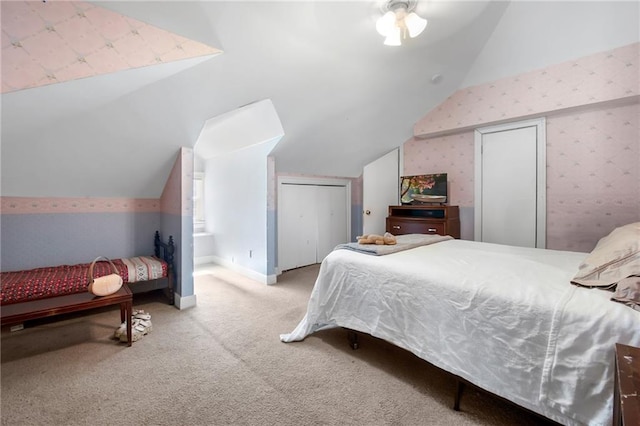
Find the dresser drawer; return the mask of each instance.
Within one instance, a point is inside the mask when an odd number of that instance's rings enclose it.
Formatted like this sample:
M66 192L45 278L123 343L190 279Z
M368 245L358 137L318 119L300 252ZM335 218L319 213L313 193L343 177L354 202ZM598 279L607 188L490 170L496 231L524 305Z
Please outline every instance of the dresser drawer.
M393 218L387 218L387 231L394 235L413 234L433 234L446 235L446 223L430 222L422 220L413 220Z

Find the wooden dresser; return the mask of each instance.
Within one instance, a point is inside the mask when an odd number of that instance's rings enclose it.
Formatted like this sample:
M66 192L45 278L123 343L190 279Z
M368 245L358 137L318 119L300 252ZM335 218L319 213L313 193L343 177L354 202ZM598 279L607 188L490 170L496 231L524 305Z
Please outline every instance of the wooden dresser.
M640 425L640 348L619 344L615 344L615 351L614 401L613 416L613 426L635 426Z
M394 235L399 235L416 233L423 234L429 234L450 235L455 238L460 238L460 227L459 210L458 206L438 205L402 205L400 206L389 206L389 214L386 220L386 231Z

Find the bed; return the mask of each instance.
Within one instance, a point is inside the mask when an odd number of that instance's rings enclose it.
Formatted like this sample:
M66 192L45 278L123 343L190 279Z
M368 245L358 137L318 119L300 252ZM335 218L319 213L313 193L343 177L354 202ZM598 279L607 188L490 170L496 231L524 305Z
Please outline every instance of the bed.
M0 272L0 298L2 325L19 323L24 319L31 319L82 310L96 303L99 297L90 295L86 301L75 302L69 305L70 295L87 294L89 263L73 265L64 265L20 271ZM154 237L154 256L141 256L130 258L112 260L128 291L133 294L163 289L167 296L170 304L174 304L174 261L175 245L171 236L165 244L156 230ZM96 278L113 272L111 265L107 262L96 262L92 275ZM46 309L41 308L46 304Z
M579 274L595 281L606 278L609 271L588 261L600 259L610 266L616 264L596 249L591 253L569 252L508 246L432 236L432 240L423 244L408 244L406 249L395 249L384 255L368 255L352 245L339 246L323 260L305 315L292 332L279 336L283 342L301 341L311 334L329 328L340 327L369 334L395 344L459 378L548 418L567 425L611 424L613 404L614 364L614 348L616 343L640 347L640 312L631 305L612 300L613 291L573 284ZM640 222L631 227L624 241L635 248L624 248L623 265L618 268L624 275L635 267L635 275L640 275ZM415 236L398 236L398 244L404 243Z

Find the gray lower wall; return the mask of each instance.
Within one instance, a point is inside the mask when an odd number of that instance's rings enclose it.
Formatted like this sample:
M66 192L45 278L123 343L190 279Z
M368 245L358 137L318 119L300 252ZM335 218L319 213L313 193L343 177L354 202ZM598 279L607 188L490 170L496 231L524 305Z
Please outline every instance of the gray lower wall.
M154 251L153 240L155 231L160 229L161 223L160 212L150 213L62 213L40 214L2 214L0 225L0 243L2 247L0 266L1 271L10 271L68 264L89 263L99 256L114 258L130 257L142 255L152 255Z
M171 235L176 243L175 262L175 291L182 297L190 296L194 294L193 276L193 220L192 216L181 216L169 214L162 214L162 223L161 230L162 239L167 240Z

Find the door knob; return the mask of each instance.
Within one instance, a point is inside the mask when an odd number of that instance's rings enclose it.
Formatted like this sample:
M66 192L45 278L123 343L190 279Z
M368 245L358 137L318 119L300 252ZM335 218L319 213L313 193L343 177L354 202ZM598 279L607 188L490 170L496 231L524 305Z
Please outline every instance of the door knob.
M366 215L370 215L371 213L371 211L370 210L366 210L365 213Z

